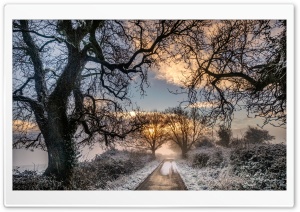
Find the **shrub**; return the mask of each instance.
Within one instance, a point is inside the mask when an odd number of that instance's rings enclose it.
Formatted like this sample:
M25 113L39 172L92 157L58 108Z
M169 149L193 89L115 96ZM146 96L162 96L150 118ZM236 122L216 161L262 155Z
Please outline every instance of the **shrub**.
M145 166L152 158L150 154L139 152L131 152L114 150L110 150L100 155L96 156L94 160L86 163L76 169L75 176L74 185L75 189L82 189L86 190L95 189L104 189L108 182L115 180L121 176L127 174L129 174Z
M197 168L210 167L219 167L222 163L224 159L221 150L217 150L219 151L212 151L211 153L207 153L201 152L194 155L192 161L192 166Z
M213 140L206 137L204 138L200 141L195 144L196 148L204 148L202 147L210 148L215 146L214 143L214 141Z
M224 126L220 126L218 131L217 132L218 135L220 139L217 142L218 145L226 147L229 147L230 141L232 136L232 132L231 129L227 128Z
M230 147L234 147L237 148L245 146L244 145L244 140L239 138L232 138L230 143Z
M269 145L265 145L253 146L249 149L236 149L232 151L230 158L233 169L234 174L241 177L245 178L247 183L243 184L243 188L249 190L286 190L286 146L282 144L271 144Z
M213 152L213 153L210 157L207 165L210 167L217 167L221 166L223 161L224 161L223 155L221 150L220 150Z
M209 159L209 155L205 153L199 153L195 155L194 154L192 165L194 167L200 168L208 166L207 165L207 163Z

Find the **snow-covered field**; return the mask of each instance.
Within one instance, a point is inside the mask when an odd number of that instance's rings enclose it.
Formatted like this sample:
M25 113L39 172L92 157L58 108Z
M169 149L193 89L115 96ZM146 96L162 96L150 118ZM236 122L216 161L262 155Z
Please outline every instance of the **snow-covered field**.
M159 164L161 162L158 160L154 160L147 164L146 166L139 170L129 175L125 175L120 177L116 180L115 181L107 182L107 185L105 189L103 190L135 190L136 187L147 178L147 176L151 174Z

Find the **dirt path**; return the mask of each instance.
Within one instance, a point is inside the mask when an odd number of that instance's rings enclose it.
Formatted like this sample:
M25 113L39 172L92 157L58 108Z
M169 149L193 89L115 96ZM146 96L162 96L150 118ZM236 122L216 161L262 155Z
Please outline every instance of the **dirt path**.
M182 179L176 169L177 169L175 161L171 159L165 159L153 172L153 173L148 176L136 189L137 190L187 190L187 189Z

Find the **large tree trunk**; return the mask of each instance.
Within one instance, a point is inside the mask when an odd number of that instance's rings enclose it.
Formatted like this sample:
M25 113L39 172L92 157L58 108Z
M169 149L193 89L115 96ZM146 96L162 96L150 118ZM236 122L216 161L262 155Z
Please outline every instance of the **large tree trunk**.
M47 143L48 153L48 166L44 173L44 175L49 176L54 176L58 181L62 181L63 183L64 188L61 189L71 189L72 185L71 186L71 182L73 175L73 168L76 163L75 150L74 145L71 139L66 139L57 135L52 135L51 138L45 139L46 143ZM57 137L54 139L52 138Z
M77 161L75 144L72 138L74 133L70 127L64 106L65 105L62 101L61 104L55 104L55 101L49 104L48 118L47 129L45 130L44 137L48 152L48 166L44 174L48 176L54 176L58 180L63 182L64 189L71 189L71 182L73 175L73 168Z
M76 83L78 80L78 76L81 72L84 62L81 55L77 49L71 46L69 49L69 60L64 71L57 82L57 86L49 97L48 103L46 109L48 117L46 127L43 133L48 152L48 167L44 174L49 176L52 175L58 180L63 182L64 189L71 189L71 182L73 175L73 168L76 163L77 158L75 144L73 140L73 137L77 127L77 124L71 124L67 114L68 99L72 92L76 87ZM82 105L82 98L80 101L80 105L78 105L79 100L77 98L75 102L76 111L80 112Z

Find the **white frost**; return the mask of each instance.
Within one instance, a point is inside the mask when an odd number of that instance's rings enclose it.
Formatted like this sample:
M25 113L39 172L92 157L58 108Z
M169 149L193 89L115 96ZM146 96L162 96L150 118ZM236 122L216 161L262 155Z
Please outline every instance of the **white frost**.
M142 182L153 172L155 168L159 165L160 161L156 160L154 160L141 169L129 175L126 175L122 176L116 180L111 182L108 182L106 188L105 186L104 190L133 190Z

